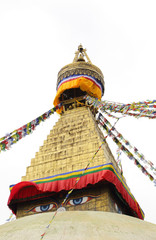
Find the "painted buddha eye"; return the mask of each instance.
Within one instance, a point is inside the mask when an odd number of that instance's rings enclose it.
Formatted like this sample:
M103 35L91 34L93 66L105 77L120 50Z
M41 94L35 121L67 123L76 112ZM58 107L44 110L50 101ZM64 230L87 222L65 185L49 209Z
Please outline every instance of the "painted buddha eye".
M26 212L31 212L29 211L34 212L39 212L37 213L42 212L46 212L54 208L56 208L56 205L51 203L52 204L42 205L38 206L33 208Z
M82 197L78 198L72 199L67 202L68 205L79 205L85 203L91 199L91 197Z

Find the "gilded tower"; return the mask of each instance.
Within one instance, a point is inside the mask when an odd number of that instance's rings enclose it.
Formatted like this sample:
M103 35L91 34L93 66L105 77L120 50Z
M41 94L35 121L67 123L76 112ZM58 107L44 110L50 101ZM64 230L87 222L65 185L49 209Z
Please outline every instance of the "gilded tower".
M92 64L84 48L80 45L72 63L67 65L60 70L58 74L57 85L57 92L54 101L55 108L61 117L52 129L41 147L32 160L30 165L26 170L26 175L22 177L21 182L11 186L11 190L8 205L18 219L0 226L0 240L24 240L28 239L35 240L44 238L45 240L58 239L71 240L75 239L79 240L83 239L88 240L110 240L114 239L119 240L144 240L155 240L156 228L154 224L143 221L144 215L139 205L132 194L126 183L121 171L116 162L111 152L104 136L98 125L99 119L96 108L89 105L86 96L88 95L101 99L104 93L104 78L100 69Z
M55 106L61 103L61 108L57 110L60 115L60 118L51 131L44 143L31 161L31 165L26 169L26 175L22 177L22 181L12 187L11 193L9 198L8 205L12 211L16 214L17 218L42 212L55 211L61 206L67 211L98 211L111 212L129 215L142 219L144 216L142 211L127 185L103 135L98 125L96 114L96 108L92 108L87 104L85 96L88 95L101 99L104 93L104 78L103 74L99 68L92 64L84 48L80 45L75 53L75 57L72 63L65 66L59 71L57 81L57 92L54 101Z

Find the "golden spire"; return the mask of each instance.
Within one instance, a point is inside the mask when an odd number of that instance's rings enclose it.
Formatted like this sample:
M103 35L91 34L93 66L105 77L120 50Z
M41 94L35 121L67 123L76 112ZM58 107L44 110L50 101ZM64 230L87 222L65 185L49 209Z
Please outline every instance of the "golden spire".
M73 61L73 63L80 61L85 61L84 57L86 57L86 58L88 62L88 63L92 64L86 52L87 50L83 48L82 44L81 43L78 47L78 51L75 52L75 57Z

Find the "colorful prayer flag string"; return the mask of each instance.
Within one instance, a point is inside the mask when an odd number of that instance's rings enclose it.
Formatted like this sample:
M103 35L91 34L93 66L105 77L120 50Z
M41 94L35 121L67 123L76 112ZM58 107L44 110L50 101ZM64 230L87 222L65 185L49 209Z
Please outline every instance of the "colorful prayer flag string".
M121 158L121 154L122 152L120 148L117 148L117 152L116 150L117 156L117 160L116 161L121 170L121 174L123 172L122 167L121 160L120 156Z
M124 139L124 141L125 145L130 145L128 146L132 147L129 142L125 140L122 135L116 131L115 127L113 127L110 129L109 130L108 126L112 126L111 125L107 119L105 117L103 122L101 121L99 122L100 124L105 130L110 137L112 137L113 140L122 151L127 155L130 160L134 160L134 164L139 168L140 168L143 173L148 176L150 180L154 182L155 185L156 183L156 179L154 179L154 178L146 169L146 167L142 166L138 159L136 159L132 153L120 142L122 141L119 141L119 137L123 139L122 140ZM116 137L114 133L113 132L114 130L117 134L117 135ZM139 154L138 156L140 156ZM147 161L146 162L147 164Z
M149 169L154 173L152 174L156 175L156 168L155 168L153 163L150 161L145 159L144 155L141 153L139 151L136 147L132 146L130 142L124 138L122 134L118 132L114 127L112 130L120 140L121 141L128 147L133 150L134 154L146 165L143 167L147 168L151 168ZM102 124L104 123L111 128L112 128L112 126L108 120L100 113L99 112L99 117L97 118L102 119Z
M13 217L13 213L11 213L8 219L6 219L7 222L11 221L11 220Z
M143 117L147 117L151 119L152 119L156 118L156 100L152 100L152 101L149 100L141 102L135 102L128 104L117 103L109 101L101 101L95 98L88 96L85 97L85 98L88 104L90 104L96 108L101 110L101 111L106 113L108 115L112 115L107 111L117 113L124 115L131 116L138 118Z
M35 119L23 126L16 130L15 130L9 134L8 134L0 139L0 152L5 150L9 150L11 146L21 139L27 135L28 135L34 131L36 127L37 126L43 121L44 121L52 115L57 109L61 107L61 104L60 104L55 107L51 109Z

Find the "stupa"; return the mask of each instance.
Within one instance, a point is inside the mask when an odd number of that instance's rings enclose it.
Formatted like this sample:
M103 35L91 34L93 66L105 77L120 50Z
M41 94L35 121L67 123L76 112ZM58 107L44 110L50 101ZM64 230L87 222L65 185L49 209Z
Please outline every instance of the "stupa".
M143 239L144 236L152 240L154 232L156 235L156 228L154 224L143 222L144 214L142 210L127 185L121 170L117 164L103 135L98 125L98 121L96 117L96 109L87 104L85 97L87 95L101 99L104 93L104 77L100 69L92 64L84 48L80 45L75 53L75 57L72 63L67 65L60 70L58 74L57 85L57 92L54 101L54 107L61 103L61 108L57 110L60 115L60 118L51 131L44 143L31 161L31 165L27 168L26 173L21 182L11 186L11 191L8 203L9 207L17 217L17 221L3 225L0 229L4 234L0 235L0 239L33 239L38 239L37 235L42 233L40 226L59 209L64 211L56 216L56 221L47 235L44 239L61 239L78 239L82 236L83 239L125 239L121 237L122 233L126 231L126 239ZM60 233L61 226L66 226L66 234ZM114 229L119 229L120 222L123 226L123 230L122 228L113 235ZM139 236L139 232L142 227L145 234ZM111 226L109 231L103 226ZM97 232L93 231L92 226L97 228ZM72 222L75 230L71 231L72 227ZM19 233L23 235L18 238ZM135 238L135 230L137 238Z

